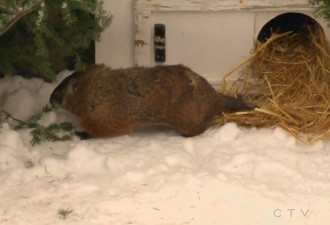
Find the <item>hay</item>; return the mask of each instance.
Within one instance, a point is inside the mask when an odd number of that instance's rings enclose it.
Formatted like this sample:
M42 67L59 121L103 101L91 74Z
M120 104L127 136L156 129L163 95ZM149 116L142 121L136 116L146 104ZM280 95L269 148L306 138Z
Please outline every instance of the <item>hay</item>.
M258 127L268 127L281 126L290 132L296 137L303 142L312 143L318 140L330 137L330 53L327 40L321 27L308 27L309 32L295 33L291 32L280 34L275 33L264 43L257 42L253 53L225 76L222 88L222 92L233 95L241 94L245 100L258 105L257 109L251 112L224 114L225 121L232 121L242 125L248 125ZM241 67L242 65L246 65L240 78L233 85L228 86L226 80L230 75L234 71Z

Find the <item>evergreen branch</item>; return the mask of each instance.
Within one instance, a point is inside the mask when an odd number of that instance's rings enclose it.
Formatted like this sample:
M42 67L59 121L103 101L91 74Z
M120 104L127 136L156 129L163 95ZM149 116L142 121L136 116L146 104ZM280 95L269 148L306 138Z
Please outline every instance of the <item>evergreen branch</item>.
M29 28L34 34L34 42L36 47L36 51L35 54L43 59L48 59L48 54L46 44L44 40L44 39L40 33L37 28L35 30L33 27L30 22L31 21L26 21L26 24Z
M40 77L47 81L54 81L57 73L65 68L80 70L86 70L86 65L93 62L93 51L92 46L94 41L99 40L101 32L111 24L112 16L102 8L103 2L102 0L13 0L0 0L0 75L12 75L19 74L25 77Z
M58 210L58 215L60 215L64 221L67 217L67 216L73 212L73 208L72 210L70 207L66 209L62 209L62 208Z
M12 1L16 8L20 8L19 7L17 3L17 0L14 0Z
M65 122L58 124L54 123L46 127L38 125L35 129L31 131L31 133L33 137L31 141L30 142L33 147L35 144L39 144L43 141L53 141L51 142L60 141L65 141L72 140L73 138L73 128L72 124L67 122Z
M0 10L3 10L1 11L0 12L3 13L1 12L5 11L9 13L14 14L15 13L14 9L13 11L12 8L7 7L6 8L5 3L4 4L2 0L1 3L2 1L1 5L2 4L0 7Z
M43 113L48 112L52 109L52 108L47 105L41 110L41 111L30 117L30 118L27 123L23 121L16 118L12 116L7 112L3 110L0 111L4 113L5 114L10 118L19 123L20 124L15 127L15 129L21 129L24 127L30 128L34 128L31 132L32 138L30 142L33 147L35 144L39 144L43 141L53 141L51 142L60 141L65 141L72 140L73 138L74 132L74 128L72 124L68 122L57 123L53 123L46 127L42 126L36 122L41 119Z
M37 125L37 121L40 120L43 114L51 111L52 109L53 108L48 105L45 105L41 110L33 115L29 118L27 123L28 127L33 128L31 127L36 127Z
M86 70L87 66L81 59L78 53L76 53L76 58L75 67L75 71L80 72L82 72Z
M323 18L324 20L328 22L328 26L330 26L330 1L328 0L309 0L310 3L315 7L314 14L319 17Z
M8 117L19 123L16 127L15 125L15 129L20 129L24 127L31 128L37 127L38 126L37 121L40 120L43 114L43 113L50 112L52 109L53 108L48 105L46 105L38 112L37 112L29 118L27 122L21 120L16 118L6 111L5 110L1 110L1 112L5 114Z
M6 27L0 32L0 36L1 36L5 33L18 21L23 17L27 15L35 10L40 7L41 4L45 2L45 0L41 0L37 1L35 5L34 5L30 8L24 11L20 11L20 13L19 13L12 19L10 21Z
M21 125L24 124L22 125L27 125L29 124L12 116L11 114L4 110L1 110L2 113L6 114L6 116L21 124Z
M30 160L26 160L28 161L25 161L24 165L26 169L30 169L34 167L36 165Z

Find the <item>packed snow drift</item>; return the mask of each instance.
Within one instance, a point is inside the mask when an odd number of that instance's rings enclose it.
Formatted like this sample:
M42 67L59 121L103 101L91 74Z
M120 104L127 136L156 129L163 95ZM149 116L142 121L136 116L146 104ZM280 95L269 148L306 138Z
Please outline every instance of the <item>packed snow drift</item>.
M243 128L231 122L219 127L214 127L199 136L186 138L171 130L157 128L140 131L119 137L83 140L76 138L70 141L60 142L44 142L39 145L31 145L31 129L14 130L10 120L4 122L0 131L0 225L41 225L68 224L91 225L95 224L178 225L188 224L201 225L221 224L232 225L243 225L260 224L264 225L283 224L297 225L306 224L316 225L328 224L330 219L330 140L319 141L312 145L307 145L298 141L290 134L281 128L267 129ZM60 81L70 74L69 70L58 75L58 82L53 84L46 83L39 79L24 79L20 76L0 79L0 97L4 110L16 118L24 121L48 103L49 95ZM63 111L56 110L44 114L40 122L44 126L57 122L70 121L77 125L79 123L70 115Z

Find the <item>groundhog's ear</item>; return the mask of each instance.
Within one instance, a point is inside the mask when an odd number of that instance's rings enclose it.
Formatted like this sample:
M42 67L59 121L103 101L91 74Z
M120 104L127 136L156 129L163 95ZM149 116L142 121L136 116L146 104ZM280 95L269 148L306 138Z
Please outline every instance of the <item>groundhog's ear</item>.
M76 92L76 91L78 87L78 83L77 79L73 78L70 83L71 83L71 89L73 90L71 90L73 93Z

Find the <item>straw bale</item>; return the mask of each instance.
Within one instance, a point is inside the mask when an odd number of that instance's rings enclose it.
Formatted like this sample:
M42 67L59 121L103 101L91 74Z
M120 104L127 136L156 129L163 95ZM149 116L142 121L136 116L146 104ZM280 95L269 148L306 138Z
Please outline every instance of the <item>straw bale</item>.
M280 126L287 130L300 140L304 142L311 143L321 139L330 138L330 54L328 42L320 25L308 28L308 33L304 32L298 33L289 32L281 34L274 33L265 43L256 42L255 47L250 57L246 59L225 76L223 84L222 91L232 95L240 94L246 100L259 106L255 111L241 113L223 113L224 121L232 121L242 125L246 125L258 127L271 127ZM241 77L232 85L227 85L227 78L236 70L244 66Z

